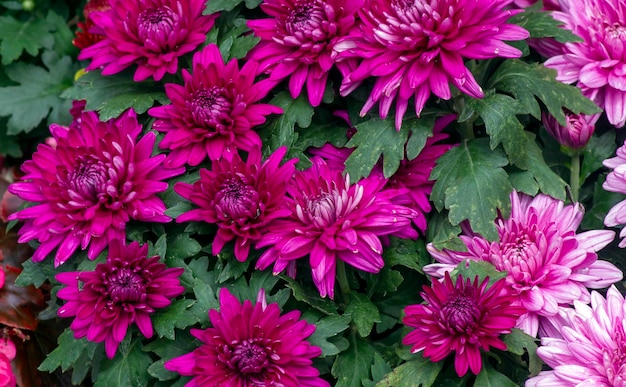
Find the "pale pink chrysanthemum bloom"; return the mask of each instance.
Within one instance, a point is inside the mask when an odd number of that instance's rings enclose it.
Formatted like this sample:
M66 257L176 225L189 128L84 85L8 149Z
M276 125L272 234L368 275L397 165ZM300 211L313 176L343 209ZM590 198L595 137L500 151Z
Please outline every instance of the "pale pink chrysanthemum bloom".
M595 130L595 125L601 114L588 115L582 114L574 114L565 110L566 126L561 125L553 116L547 113L542 113L542 121L546 130L556 139L558 143L568 148L576 150L584 148L589 141Z
M464 376L469 368L474 375L480 373L482 366L481 350L488 351L492 348L506 350L506 344L501 340L500 336L511 332L518 318L526 310L519 306L513 306L517 297L507 285L504 279L499 280L489 287L489 277L480 282L477 276L473 281L460 275L453 281L446 271L443 282L433 281L431 287L424 286L421 295L425 301L425 304L410 305L405 308L403 322L406 326L416 328L407 334L401 342L405 345L411 345L411 352L416 353L422 351L424 356L435 362L441 361L454 351L455 372L460 377Z
M513 191L511 195L511 216L506 219L499 217L496 222L499 239L491 242L466 229L466 235L459 236L467 248L466 252L446 250L440 251L430 244L427 249L439 263L425 266L424 271L431 275L442 277L444 272L453 270L457 264L470 260L490 262L498 270L507 272L507 281L518 294L520 304L528 311L519 318L517 326L532 336L536 336L540 325L544 319L549 319L558 315L560 307L571 305L574 301L589 302L589 288L596 289L604 288L622 279L623 273L610 262L598 259L596 252L608 245L614 239L615 233L609 230L594 230L576 233L584 214L580 204L566 205L561 201L542 194L533 197Z
M275 219L288 216L291 212L282 206L286 196L287 187L295 171L296 158L288 161L281 166L280 162L287 152L287 147L281 147L265 161L261 163L261 152L259 148L252 149L244 163L238 154L230 160L223 159L212 163L211 170L201 169L199 180L193 184L178 182L174 188L177 193L199 207L182 214L177 218L177 222L198 221L217 224L218 230L212 244L212 255L218 255L226 243L235 240L234 247L235 258L241 262L246 261L250 249L262 236L269 223Z
M89 30L104 34L104 38L98 42L82 49L78 57L81 60L91 60L86 69L91 70L102 68L102 75L116 74L133 65L137 65L134 75L134 81L141 81L151 77L158 82L166 73L175 74L178 69L178 57L193 51L206 40L206 35L213 25L217 15L203 15L206 0L138 0L134 1L118 0L109 0L110 8L104 11L89 13L95 27Z
M300 312L295 310L282 315L277 303L266 304L265 293L261 288L256 304L248 300L242 303L224 287L219 292L220 310L209 310L209 317L212 327L205 329L192 329L191 334L201 341L201 345L192 352L165 362L164 367L168 370L187 376L193 377L184 387L219 386L277 386L328 387L329 383L319 377L319 372L312 364L312 359L322 354L322 350L305 340L314 333L316 326L300 318Z
M390 198L398 194L393 190L382 190L387 181L379 176L370 176L351 185L348 175L342 176L343 169L332 168L320 157L312 157L312 165L309 169L296 173L288 190L289 197L285 204L291 213L287 218L275 220L257 244L257 248L270 246L259 258L256 267L263 270L273 263L273 271L276 275L286 269L289 275L295 275L295 260L308 256L314 282L322 297L334 297L335 276L338 259L358 269L371 273L378 273L383 265L381 236L393 234L404 238L417 238L417 232L411 227L411 221L416 215L415 211L405 206L393 204Z
M360 114L365 115L375 104L379 103L379 114L382 119L386 118L395 100L395 126L399 129L411 97L414 97L415 111L419 115L431 94L448 101L452 97L450 83L462 92L476 98L483 98L484 92L464 63L464 59L516 58L521 56L521 51L503 42L524 39L529 36L528 32L519 26L507 23L508 18L524 10L504 9L514 0L370 0L359 10L360 22L350 35L334 46L339 58L357 58L361 61L356 69L344 77L340 90L343 96L350 94L367 78L376 77L374 87Z
M164 214L166 209L164 203L156 194L166 190L169 186L164 180L184 172L184 167L173 169L163 168L162 163L165 155L152 156L156 135L151 132L139 138L142 129L133 110L127 110L117 118L102 123L95 111L83 112L69 128L53 124L49 127L54 139L52 145L40 144L32 158L21 166L25 174L21 180L10 185L8 190L22 199L37 203L10 215L8 219L25 221L18 233L20 244L34 240L40 242L31 259L36 262L41 261L57 247L54 259L55 266L63 264L79 247L84 250L89 247L87 254L90 259L95 259L111 240L126 240L126 225L131 219L146 222L170 222L170 218Z
M270 81L255 82L257 63L248 61L240 70L236 58L225 64L217 45L210 44L193 56L193 74L184 69L182 73L184 85L166 84L165 89L171 104L149 109L148 114L157 118L152 128L165 133L159 147L171 150L165 162L166 166L174 167L186 164L197 166L207 158L215 160L223 157L229 159L239 150L248 151L262 145L260 137L252 128L265 122L268 114L282 113L282 109L273 105L258 103L273 88Z
M569 321L560 326L561 337L545 337L541 339L541 345L537 350L537 354L552 370L544 371L526 381L525 387L557 386L562 387L590 386L597 387L626 387L626 367L624 363L626 356L626 305L623 295L613 286L607 291L606 298L594 291L591 295L591 306L579 301L574 302L575 312L570 315Z
M576 83L584 95L592 100L605 111L609 122L616 127L624 127L626 120L626 3L622 1L608 0L580 0L570 2L567 11L552 13L556 19L563 22L565 28L582 38L584 42L570 42L564 44L563 53L548 59L545 63L546 67L555 69L558 73L557 80L570 84Z
M113 358L119 345L125 338L128 329L134 322L145 337L150 338L153 334L153 328L150 316L156 309L164 308L171 304L171 299L184 293L184 289L180 284L179 277L185 270L181 268L169 268L163 263L159 262L160 256L147 257L148 244L140 246L137 241L126 245L123 240L115 240L110 243L106 262L98 264L94 271L63 272L56 275L56 280L65 285L56 295L67 302L58 310L58 316L63 318L75 317L70 326L76 338L86 337L89 341L105 343L105 351L108 358Z
M607 191L626 194L626 140L623 145L616 150L616 156L610 159L604 160L603 165L612 170L607 176L602 188ZM626 200L623 200L612 207L605 217L604 222L606 226L611 227L626 224ZM623 228L620 233L622 240L619 244L619 247L626 248L626 228Z
M265 0L260 7L266 14L273 17L269 19L249 20L246 24L261 40L249 54L247 58L260 62L259 71L269 74L271 80L277 83L289 77L289 88L292 98L296 98L301 92L305 84L309 102L314 106L318 106L322 101L329 73L335 64L342 73L347 73L354 65L354 60L346 60L338 62L332 56L333 49L338 40L349 33L355 22L356 12L363 4L363 0Z

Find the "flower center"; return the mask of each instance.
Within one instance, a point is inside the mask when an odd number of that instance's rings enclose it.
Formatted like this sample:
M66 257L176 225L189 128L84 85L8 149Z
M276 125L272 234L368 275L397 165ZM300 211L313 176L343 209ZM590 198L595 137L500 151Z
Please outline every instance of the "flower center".
M110 299L116 303L133 303L142 301L145 297L145 290L143 278L137 273L127 268L120 268L108 274L107 278L104 282L107 287Z
M232 110L232 106L227 96L225 88L216 86L197 91L188 102L189 107L194 120L199 126L221 129L229 126L232 121L230 114Z
M306 0L302 1L297 1L294 7L286 20L285 27L288 33L295 35L299 32L310 30L313 30L320 27L325 18L323 10L317 0Z
M137 23L138 27L138 35L141 40L145 42L149 42L158 46L163 49L166 48L171 35L174 31L179 22L179 15L173 12L172 9L166 6L155 8L150 8L146 9L139 14Z
M618 328L614 335L616 346L614 349L605 349L603 356L603 365L606 372L607 379L611 382L611 385L618 386L623 386L626 382L626 340L624 340L624 332Z
M104 186L105 187L107 179L107 169L104 164L96 160L84 158L83 160L80 160L76 168L68 174L69 189L71 190L70 195L74 194L78 194L81 198L93 203L98 201L98 194L105 192Z
M215 197L216 207L216 213L221 214L224 220L240 223L244 222L249 219L259 216L258 200L259 200L257 191L252 186L248 185L240 179L232 178L223 183L220 188Z
M608 36L613 39L618 39L624 41L626 41L626 26L623 26L615 23L615 24L605 26L605 30Z
M240 343L234 343L232 351L232 356L227 363L230 368L244 374L256 374L260 373L269 366L270 357L267 352L267 348L260 343L260 339L252 339L250 340L245 340Z
M481 315L480 309L474 298L462 293L452 294L441 310L441 315L450 332L453 333L466 333L475 326Z
M501 250L499 254L492 254L491 258L492 262L497 269L501 271L505 271L513 278L514 282L513 286L519 290L523 290L533 285L534 281L533 276L537 268L537 261L541 259L542 254L536 244L525 235L520 235L508 242L502 242L500 245Z

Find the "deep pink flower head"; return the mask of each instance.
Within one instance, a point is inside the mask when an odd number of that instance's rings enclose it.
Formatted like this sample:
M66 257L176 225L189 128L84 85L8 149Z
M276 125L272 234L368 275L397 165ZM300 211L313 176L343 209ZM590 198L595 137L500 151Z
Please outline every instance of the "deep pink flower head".
M322 296L334 297L335 272L338 259L358 269L375 274L384 266L380 236L392 234L408 238L417 238L417 232L411 227L411 221L416 215L415 211L405 206L393 204L390 198L397 194L391 190L383 190L386 180L378 176L371 176L351 185L347 174L344 178L341 169L333 169L321 158L313 157L311 167L307 170L296 173L288 190L289 197L285 204L291 214L286 218L276 220L269 225L269 231L264 234L257 247L271 246L261 256L256 266L260 269L264 269L274 262L274 274L287 270L290 275L295 275L295 260L308 255L314 282Z
M4 286L5 282L5 278L6 274L5 275L4 269L1 265L0 267L0 288L1 290ZM2 257L2 253L0 253L0 257Z
M289 76L289 89L293 98L297 97L306 83L309 102L314 106L319 106L323 97L329 72L335 63L335 58L332 58L333 48L340 38L346 36L354 25L356 12L363 5L363 0L265 0L260 6L262 10L273 18L247 21L247 25L261 40L249 54L247 58L260 62L259 71L268 73L275 84ZM347 73L354 64L354 60L343 60L336 64L341 73Z
M580 114L574 114L570 112L565 112L567 122L566 126L561 125L554 117L544 112L542 115L542 121L547 131L563 146L573 149L581 149L585 147L593 134L595 130L595 125L601 114L588 115Z
M616 150L616 156L606 160L603 163L604 166L613 170L607 176L605 181L602 186L604 190L612 192L618 192L626 195L626 140L623 145ZM626 200L623 200L611 208L605 217L604 222L606 226L611 227L626 224ZM623 238L619 245L622 248L626 247L626 228L621 228L620 237Z
M0 386L9 387L16 387L16 378L14 373L12 369L11 362L16 356L16 348L13 342L6 337L2 337L0 340Z
M584 42L576 42L566 43L563 48L563 54L550 58L545 62L545 66L557 70L557 79L565 83L576 83L584 95L592 100L606 112L609 122L617 127L622 127L626 122L626 66L626 3L622 1L608 0L580 0L570 2L568 12L553 12L554 17L564 23L566 28L582 38Z
M219 386L282 386L325 387L330 385L319 377L319 372L312 364L312 359L322 354L321 349L310 344L306 339L315 332L316 326L300 319L300 312L295 310L281 315L278 303L266 304L264 290L260 290L257 302L253 304L247 300L242 303L229 292L227 288L222 288L219 294L220 310L210 309L209 316L212 327L204 330L192 329L191 334L201 341L202 345L192 352L165 362L165 368L185 376L194 376L184 387Z
M503 278L488 288L489 277L480 282L477 276L472 282L469 278L464 279L462 275L458 276L455 284L446 271L443 282L434 280L431 287L423 286L422 296L426 302L425 304L410 305L405 308L403 322L407 326L416 328L404 337L403 344L412 346L410 350L414 353L424 350L423 355L436 363L455 351L455 370L459 377L465 375L469 368L473 374L478 374L482 367L480 349L487 351L491 348L503 350L507 348L506 344L500 339L500 335L510 333L518 318L525 310L521 307L512 305L517 298L507 286Z
M75 317L70 326L76 338L86 337L93 342L105 342L105 350L108 357L113 359L119 345L125 337L129 326L134 322L145 337L149 338L154 334L150 314L157 309L164 308L171 304L171 299L185 292L178 279L183 272L183 268L169 268L159 261L159 255L147 258L148 244L140 246L138 242L133 242L127 245L120 240L114 240L110 244L106 263L99 263L94 271L64 272L56 275L56 280L65 285L57 294L59 298L67 301L58 311L59 318Z
M151 77L158 82L166 73L175 74L178 69L178 58L194 50L206 40L206 35L213 25L217 15L202 15L207 0L138 0L134 1L118 0L109 0L110 8L101 12L91 12L90 17L95 26L91 30L101 31L105 38L83 49L79 55L80 60L92 59L86 70L102 69L102 75L110 75L118 73L134 64L138 65L134 75L134 81L141 81Z
M26 161L21 168L25 173L23 180L9 185L9 191L23 199L37 204L10 215L9 220L21 219L25 222L19 231L19 243L35 240L40 242L32 258L36 262L42 261L56 247L55 266L63 264L79 247L84 250L89 246L88 257L94 260L111 240L125 240L125 226L131 219L147 222L167 222L172 220L164 214L165 204L156 194L165 191L169 185L163 180L184 172L184 168L172 169L163 168L162 162L166 155L151 157L156 137L155 133L148 133L138 140L142 130L134 111L128 110L119 117L102 123L95 112L83 112L74 124L68 128L53 124L50 129L55 141L53 146L46 144L39 145L31 160Z
M543 10L551 11L556 10L561 10L561 2L570 0L543 0L542 2L543 6ZM539 0L513 0L514 5L520 8L526 8L531 6L535 4Z
M534 197L512 191L511 196L511 216L507 219L500 217L495 221L500 239L490 242L466 229L466 235L459 236L467 248L466 252L445 250L440 251L429 245L428 250L439 263L425 266L424 271L431 275L442 277L445 271L452 271L457 264L471 260L491 262L498 270L507 272L507 283L518 293L518 303L528 311L519 318L517 326L532 336L536 336L543 319L551 319L559 314L560 307L567 307L575 301L589 302L589 288L604 288L622 279L623 273L609 261L598 260L596 252L603 248L613 240L615 233L609 230L593 230L576 234L583 216L583 209L579 204L567 205L542 193Z
M591 292L591 306L575 301L575 312L571 314L570 321L561 326L561 337L545 337L541 339L541 346L537 349L537 353L545 363L554 370L544 371L526 381L525 387L557 386L564 387L588 386L601 387L621 387L626 385L626 366L623 361L626 356L626 331L625 324L626 318L624 297L613 285L607 292L606 299L597 292Z
M237 153L231 160L223 159L213 162L211 170L200 169L200 179L192 185L182 182L176 183L174 188L177 193L199 207L179 216L176 222L199 221L217 224L218 230L212 245L212 254L217 255L228 241L235 240L235 258L242 262L247 259L250 247L259 240L270 222L275 219L288 216L291 212L282 206L285 200L287 187L295 171L296 159L292 159L281 166L280 163L287 151L286 147L282 147L272 154L265 162L261 163L261 150L255 147L249 154L245 163Z
M212 43L193 56L193 75L184 68L183 73L184 85L166 84L165 89L172 104L153 108L147 112L152 116L157 118L152 128L167 133L160 144L160 149L171 149L164 165L174 167L186 164L195 166L204 161L207 156L212 160L223 158L231 159L238 150L249 151L256 147L261 147L261 138L252 128L265 122L267 114L282 113L282 109L273 105L256 103L269 93L272 86L268 80L255 83L257 63L248 61L240 70L236 58L225 64L217 46Z
M503 9L514 0L370 0L359 11L361 22L351 35L334 46L340 58L358 58L362 60L355 70L345 77L340 89L342 96L351 93L367 78L376 77L374 87L360 114L364 115L378 102L380 118L386 118L394 100L396 104L395 124L399 130L411 96L415 98L415 111L419 115L431 94L448 101L452 96L449 84L451 83L464 93L476 98L483 98L484 92L464 63L464 59L516 58L521 56L521 51L503 42L528 38L528 32L519 26L505 23L511 16L523 10Z

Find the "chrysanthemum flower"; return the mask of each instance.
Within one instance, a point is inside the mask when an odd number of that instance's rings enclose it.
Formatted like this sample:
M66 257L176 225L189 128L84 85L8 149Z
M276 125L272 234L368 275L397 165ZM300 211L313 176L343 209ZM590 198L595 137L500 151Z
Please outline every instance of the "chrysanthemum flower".
M0 338L0 385L6 387L16 387L16 377L13 371L11 366L11 362L16 356L16 348L14 343L9 339L5 337Z
M616 150L616 156L606 160L603 163L604 166L613 170L607 176L605 181L602 186L604 190L612 192L618 192L626 195L626 140L623 145ZM623 200L611 208L605 217L604 222L606 226L611 227L626 224L626 200ZM626 247L626 228L621 228L620 237L624 239L618 244L622 248Z
M0 267L0 288L1 290L4 286L5 282L5 278L6 274L5 275L4 269L1 265ZM2 254L0 251L0 258L2 258Z
M111 240L125 240L125 225L131 219L148 222L167 222L171 220L164 212L166 208L163 202L156 194L165 191L169 185L163 180L184 172L184 168L168 169L162 167L163 155L151 157L156 137L155 133L149 133L138 140L142 130L133 110L128 110L119 117L102 123L95 112L84 112L70 128L52 124L50 129L54 139L54 146L40 143L32 159L25 162L22 167L25 174L23 180L9 185L9 191L23 199L37 204L10 215L9 220L21 220L26 221L19 231L19 243L35 240L40 242L32 258L36 262L42 261L56 247L55 266L63 264L79 247L84 250L89 246L88 257L94 260Z
M334 297L335 272L338 259L358 269L375 274L384 266L380 236L392 234L409 238L417 238L417 232L411 227L411 219L416 216L415 211L405 206L393 204L390 198L397 194L391 190L383 190L386 180L379 176L371 176L350 185L349 176L342 176L342 170L329 167L325 161L318 157L313 157L311 168L297 173L288 189L289 197L285 204L290 212L289 217L276 220L269 225L269 230L255 246L260 247L271 246L261 256L256 266L261 270L274 263L273 270L276 274L286 269L290 275L295 275L295 260L308 255L314 282L322 296Z
M423 270L429 274L441 277L445 271L451 271L459 263L471 260L491 262L498 270L507 272L507 282L518 293L518 303L528 311L519 318L517 326L532 336L536 336L542 319L549 319L558 315L560 307L571 305L574 301L589 302L589 288L604 288L622 279L623 273L609 261L598 260L596 252L603 248L613 240L615 233L609 230L593 230L576 234L583 216L583 210L579 204L567 205L542 193L534 197L511 192L511 214L509 219L497 218L496 224L500 240L490 242L466 229L467 235L459 236L469 251L463 252L446 250L440 251L429 245L428 250L440 264L427 265Z
M573 149L580 149L585 147L593 134L595 130L595 125L601 114L588 115L571 113L566 111L565 114L567 122L566 126L561 125L554 117L544 112L542 115L542 120L545 128L561 145Z
M265 0L259 7L273 19L248 20L247 25L261 40L247 57L260 63L259 72L268 73L275 84L289 76L289 89L293 98L297 97L306 83L309 102L314 106L319 106L323 97L329 72L336 62L331 56L335 45L340 38L348 34L355 22L356 11L362 6L364 0ZM342 73L348 72L355 60L346 60L335 64Z
M145 337L149 338L154 334L150 314L157 309L164 308L171 304L171 299L185 292L178 279L183 272L183 268L169 268L160 261L158 256L147 258L148 244L141 246L136 241L126 245L121 239L110 242L107 262L98 264L94 271L64 272L56 275L56 280L65 285L57 294L59 298L67 301L58 311L59 318L75 317L70 326L76 338L85 337L92 342L105 342L105 352L109 358L113 358L119 345L125 337L129 326L134 322Z
M265 162L261 163L261 153L259 148L253 149L249 154L245 163L237 154L230 160L223 159L213 162L211 170L201 169L199 180L193 184L178 182L174 188L177 193L199 207L179 216L176 222L199 221L218 224L218 230L212 245L212 254L217 255L228 241L235 240L235 257L242 262L246 260L251 246L260 239L269 222L275 219L288 216L291 212L282 206L286 196L286 190L295 170L296 159L291 160L280 166L280 162L288 150L284 146L271 155Z
M465 375L469 368L473 374L478 374L482 367L480 349L488 352L491 347L502 350L507 348L506 344L500 339L500 335L510 333L523 309L512 305L516 298L506 284L504 279L497 281L490 287L488 277L479 283L479 278L475 277L473 281L460 275L456 278L456 284L452 282L449 273L446 273L443 282L433 281L432 287L424 286L421 294L427 304L410 305L405 308L404 324L415 329L406 335L403 340L403 345L411 345L411 351L415 353L424 350L423 355L436 363L455 351L455 370L459 377Z
M249 151L255 147L262 147L260 136L252 128L265 122L265 116L275 113L282 113L282 109L273 105L256 103L270 92L271 84L267 81L255 82L256 62L247 62L240 71L236 58L225 64L217 45L211 44L193 56L193 75L183 69L184 85L166 84L165 89L172 104L149 109L148 113L157 119L152 128L167 133L160 144L160 149L171 149L164 165L176 167L186 164L197 166L208 156L212 161L224 157L229 159L240 150Z
M134 64L138 65L134 75L134 81L141 81L151 77L158 82L166 73L175 74L178 69L178 58L194 50L205 41L207 33L211 28L217 15L203 15L206 0L138 0L134 1L118 0L110 0L110 9L102 12L94 12L90 14L95 27L90 30L102 31L104 39L83 49L79 55L80 60L92 60L86 69L91 70L102 68L102 75L110 75L118 73Z
M626 330L625 326L626 316L626 306L624 298L613 285L607 292L606 299L594 291L591 295L591 306L578 302L574 303L575 313L570 317L570 321L561 327L561 338L546 337L541 340L541 346L537 349L537 353L545 363L554 370L544 371L526 381L526 387L556 386L565 387L586 386L609 387L626 386L626 368L623 361L626 356Z
M557 70L557 79L565 83L576 83L584 95L592 100L606 112L609 122L617 127L623 127L626 122L626 57L626 2L610 0L582 0L578 1L570 1L567 12L553 12L554 17L564 23L564 27L582 38L583 42L564 43L563 54L550 58L545 62L545 66Z
M509 18L522 10L503 9L514 0L442 0L436 1L414 0L374 0L366 2L359 12L361 22L349 37L334 46L340 58L360 58L361 62L356 69L344 78L340 91L343 96L352 93L367 77L376 77L374 87L360 114L364 115L378 102L380 118L386 118L394 101L396 109L395 125L400 128L411 97L415 98L415 111L419 115L431 94L448 101L452 96L449 84L451 83L462 92L476 98L483 98L484 92L464 63L464 59L516 58L521 56L521 51L503 43L527 38L529 33L519 26L506 23Z
M213 327L203 330L191 329L191 334L201 341L202 345L191 353L166 361L164 365L166 369L187 376L194 376L185 387L216 386L284 386L323 387L330 385L319 377L319 371L312 366L312 358L322 355L321 349L305 341L315 330L315 326L300 319L300 311L291 311L281 316L278 304L274 303L267 305L264 292L260 290L257 302L253 304L247 300L242 304L225 287L219 292L220 310L209 310L209 317Z

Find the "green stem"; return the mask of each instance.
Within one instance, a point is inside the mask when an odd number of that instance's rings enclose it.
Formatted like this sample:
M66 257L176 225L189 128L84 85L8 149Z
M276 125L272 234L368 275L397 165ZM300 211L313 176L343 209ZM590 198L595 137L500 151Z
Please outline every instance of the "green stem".
M570 175L570 179L571 193L573 202L577 202L578 200L580 185L580 155L578 154L573 155L571 160Z
M471 117L463 122L459 124L459 130L461 137L465 140L469 140L474 138L474 127L473 125L475 117ZM454 109L458 116L460 116L464 110L465 106L465 101L463 96L456 96L454 103Z
M347 304L349 300L348 299L348 295L351 291L348 280L346 272L345 263L341 260L337 260L336 268L337 276L337 280L338 280L341 293L342 300Z

